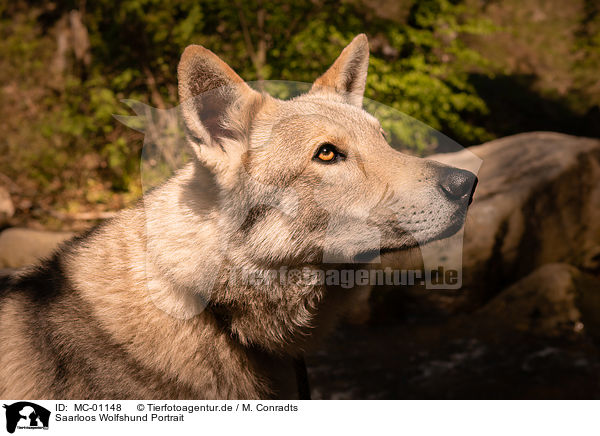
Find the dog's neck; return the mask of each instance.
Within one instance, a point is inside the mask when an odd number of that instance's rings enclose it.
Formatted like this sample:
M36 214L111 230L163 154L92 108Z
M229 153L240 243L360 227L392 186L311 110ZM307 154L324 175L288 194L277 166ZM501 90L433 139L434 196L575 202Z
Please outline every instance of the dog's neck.
M138 208L126 210L71 248L65 257L73 285L94 310L93 314L114 338L139 360L152 362L168 374L194 385L200 371L221 371L222 360L235 361L235 365L226 367L233 374L245 374L236 385L246 393L230 394L239 397L255 397L266 387L261 387L262 375L254 373L252 359L262 353L275 360L298 355L331 329L341 306L351 301L347 290L326 289L322 284L295 284L267 274L269 268L228 258L212 218L191 213L187 201L182 201L181 179L175 179L148 195ZM252 283L240 267L262 274L262 282ZM208 362L201 356L214 355L214 362ZM230 393L214 393L225 398Z
M218 224L215 211L210 210L215 198L207 180L201 180L195 167L188 166L164 186L147 196L144 203L146 242L146 279L149 292L155 305L176 318L188 319L206 310L244 346L258 346L271 352L285 354L298 354L309 344L313 331L319 326L319 312L325 298L325 284L291 278L292 270L300 274L302 270L315 270L319 265L303 263L287 269L272 265L260 265L244 254L244 250L230 245ZM202 192L202 196L195 195L189 191Z

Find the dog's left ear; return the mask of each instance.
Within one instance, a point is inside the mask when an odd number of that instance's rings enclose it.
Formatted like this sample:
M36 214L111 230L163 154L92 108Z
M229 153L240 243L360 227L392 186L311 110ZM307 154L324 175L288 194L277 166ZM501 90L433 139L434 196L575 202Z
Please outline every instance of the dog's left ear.
M329 93L334 92L344 98L349 103L361 107L366 84L369 56L369 49L368 40L365 34L358 34L347 47L346 46L340 55L329 69L315 81L309 93Z
M239 154L238 146L243 141L227 141L227 139L243 139L250 122L250 116L260 94L253 90L223 61L208 49L194 44L185 49L178 67L179 94L181 102L181 109L188 136L200 160L212 167L219 165L219 161Z

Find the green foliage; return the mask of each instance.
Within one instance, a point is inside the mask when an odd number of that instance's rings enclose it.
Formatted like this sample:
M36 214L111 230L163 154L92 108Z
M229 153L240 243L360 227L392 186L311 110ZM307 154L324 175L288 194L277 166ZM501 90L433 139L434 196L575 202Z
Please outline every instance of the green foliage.
M591 0L584 0L584 18L578 31L574 51L576 52L575 73L575 83L577 103L581 100L582 93L586 95L587 99L600 106L600 82L599 78L600 68L600 5L597 1Z
M25 172L46 188L59 179L80 187L96 176L107 181L113 190L133 190L137 176L141 143L140 138L113 119L111 114L128 112L120 101L125 98L141 100L161 109L177 105L176 68L180 54L189 43L203 44L221 56L247 80L278 79L311 82L333 61L343 47L358 33L365 32L370 37L372 52L366 96L411 116L465 144L471 144L490 138L489 132L470 121L470 115L486 113L486 105L468 82L470 69L486 67L485 59L465 44L465 37L492 31L491 23L474 15L458 0L426 0L413 3L404 18L387 18L384 13L357 1L305 0L295 2L199 0L99 0L85 3L82 22L89 35L90 62L86 63L69 52L67 66L57 78L48 72L57 55L57 34L71 11L81 7L81 2L67 1L53 3L13 2L0 4L0 54L3 59L2 82L16 82L20 88L12 97L3 96L3 105L18 104L12 110L29 116L13 118L13 134L0 142L12 167L4 171L14 174ZM429 139L389 125L391 135L418 153L434 146ZM32 101L32 109L19 100L20 92Z

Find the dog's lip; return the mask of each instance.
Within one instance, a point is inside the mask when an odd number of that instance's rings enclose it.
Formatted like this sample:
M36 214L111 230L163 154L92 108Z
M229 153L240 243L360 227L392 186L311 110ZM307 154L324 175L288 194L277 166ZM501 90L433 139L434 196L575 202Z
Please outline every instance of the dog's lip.
M466 208L460 208L454 212L450 219L450 223L441 233L430 239L426 242L431 242L437 240L445 239L450 237L454 235L462 229L465 223L466 215Z
M398 251L402 249L396 250L389 248L381 248L379 249L373 249L364 251L357 254L354 258L355 261L360 262L369 262L383 254Z
M414 237L411 238L400 246L388 246L382 247L378 250L370 250L373 251L377 251L381 254L389 253L407 250L434 241L448 238L452 236L462 229L465 223L466 214L466 210L461 208L454 212L450 219L450 224L440 233L425 240L421 241ZM399 233L403 233L405 235L409 235L412 233L402 228Z
M388 246L381 247L377 249L371 249L361 252L355 256L355 259L362 261L369 261L381 255L403 251L413 248L420 244L414 239L409 241L401 246L392 247Z
M433 239L431 240L439 240L448 238L454 235L463 228L464 222L464 220L456 220L449 226L439 235Z
M415 240L414 244L410 243L401 247L382 247L379 249L374 249L368 250L361 252L354 257L355 261L360 262L369 262L381 255L399 252L408 250L415 247L419 245Z
M428 243L434 241L448 238L454 235L464 226L467 209L466 207L461 207L454 212L450 219L450 224L440 233L425 240L420 241L412 235L411 237L411 231L399 226L394 226L394 231L409 237L405 242L397 246L383 246L377 249L371 249L361 252L355 256L355 259L359 259L362 261L368 261L374 259L380 255L408 250Z

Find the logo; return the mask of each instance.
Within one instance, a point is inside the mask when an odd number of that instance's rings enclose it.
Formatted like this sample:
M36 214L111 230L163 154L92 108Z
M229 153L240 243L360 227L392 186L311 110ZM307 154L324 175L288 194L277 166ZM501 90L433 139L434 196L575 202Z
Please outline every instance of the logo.
M31 402L18 402L11 405L2 405L6 410L6 428L9 433L14 433L16 429L48 429L50 416L51 412L43 407Z

